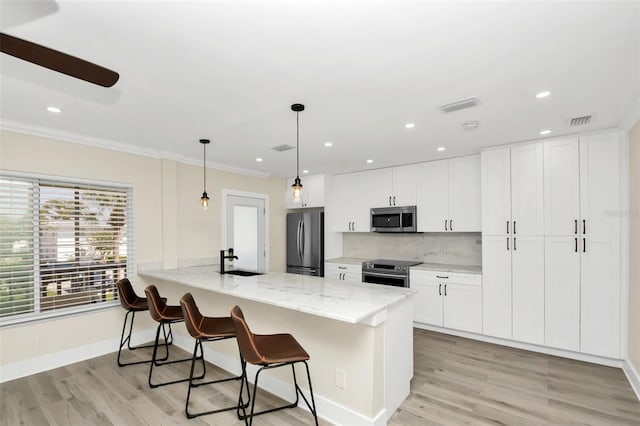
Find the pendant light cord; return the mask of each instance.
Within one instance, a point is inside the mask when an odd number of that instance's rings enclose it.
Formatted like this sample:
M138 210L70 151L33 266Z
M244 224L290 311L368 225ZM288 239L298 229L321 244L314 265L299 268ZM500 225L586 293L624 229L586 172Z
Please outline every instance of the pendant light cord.
M203 184L204 191L206 194L206 144L207 143L203 144L203 169L204 173Z
M297 143L296 147L297 161L297 177L299 177L299 113L300 112L296 111L296 117L297 137Z

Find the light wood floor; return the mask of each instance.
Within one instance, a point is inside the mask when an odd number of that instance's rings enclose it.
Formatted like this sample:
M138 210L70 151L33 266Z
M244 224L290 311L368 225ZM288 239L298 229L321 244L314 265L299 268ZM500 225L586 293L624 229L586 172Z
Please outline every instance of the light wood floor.
M640 404L621 370L484 343L417 329L414 333L414 356L415 370L409 397L389 421L391 426L456 425L640 425ZM104 356L2 384L0 404L0 425L162 425L177 424L200 425L241 425L233 411L187 420L183 414L186 384L182 383L151 390L147 384L148 365L116 367L116 353ZM193 410L234 404L238 383L232 382L196 389ZM308 412L298 408L259 416L255 425L311 425L312 419ZM188 362L161 368L160 380L182 377L186 372ZM279 399L262 392L261 409L281 403ZM209 364L208 377L222 377L225 373ZM183 351L173 347L176 357L189 356ZM135 351L134 356L145 357L144 351Z

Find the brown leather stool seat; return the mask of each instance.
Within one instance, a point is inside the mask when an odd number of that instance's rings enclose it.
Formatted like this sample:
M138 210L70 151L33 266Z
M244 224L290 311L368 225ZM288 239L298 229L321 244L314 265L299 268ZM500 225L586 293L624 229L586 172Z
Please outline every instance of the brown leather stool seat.
M131 346L131 338L133 326L135 318L135 313L149 310L147 298L139 297L135 292L129 279L125 278L118 280L116 284L118 289L120 304L127 312L124 319L117 360L118 366L120 367L151 362L151 359L126 363L121 361L122 348L126 345L127 349L132 350L155 347L153 344L136 346ZM172 344L173 338L171 329L169 324L169 329L168 334L163 327L164 336L165 356L159 360L166 360L168 355L168 350L167 346ZM129 323L129 329L125 338L125 336L129 315L131 315L131 319Z
M256 335L251 332L246 322L242 311L239 306L235 306L230 313L235 329L242 361L243 381L242 379L238 405L238 418L245 420L245 425L251 425L254 416L279 410L298 406L299 396L302 397L314 418L316 426L318 425L318 420L309 370L307 362L310 358L308 354L292 335L288 334ZM281 367L290 365L292 369L296 395L296 400L291 404L258 412L254 412L259 375L263 370ZM242 394L243 386L248 384L246 374L246 362L260 366L256 373L253 389L253 396L250 395L251 407L249 415L247 415ZM295 363L303 363L306 368L311 404L307 399L298 385L295 370Z
M189 361L196 362L191 358L187 358L161 362L162 360L157 359L157 351L160 334L160 330L165 326L184 321L181 305L167 305L166 298L162 298L155 285L150 285L145 290L148 301L150 315L158 324L155 339L153 353L149 373L148 383L151 388L173 384L192 380L194 378L185 378L156 384L152 382L152 377L154 366L158 367L164 365ZM204 360L201 355L200 358L202 362L202 369L205 369ZM204 376L204 372L195 378L200 379ZM192 366L192 375L193 373L193 364Z
M189 405L191 389L199 386L244 379L242 375L204 382L194 383L193 375L195 367L195 363L198 358L204 359L202 342L210 342L224 340L236 337L234 326L230 317L207 317L202 315L191 293L187 293L180 300L181 307L185 322L186 327L190 335L195 339L195 343L192 360L185 410L186 418L192 418L204 415L217 413L236 409L237 405L195 413L189 413Z

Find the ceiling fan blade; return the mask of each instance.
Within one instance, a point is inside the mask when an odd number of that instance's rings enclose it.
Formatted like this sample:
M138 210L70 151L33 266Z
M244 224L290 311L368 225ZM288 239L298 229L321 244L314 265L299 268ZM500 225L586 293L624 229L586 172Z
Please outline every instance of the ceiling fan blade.
M119 80L119 74L111 70L73 56L18 38L9 35L4 33L0 33L0 51L7 54L49 69L104 87L111 87Z

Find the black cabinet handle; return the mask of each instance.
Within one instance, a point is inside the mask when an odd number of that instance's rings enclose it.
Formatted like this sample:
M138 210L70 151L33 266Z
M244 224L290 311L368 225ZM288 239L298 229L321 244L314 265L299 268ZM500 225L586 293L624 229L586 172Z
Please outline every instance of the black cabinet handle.
M445 284L444 287L444 295L447 296L447 284Z
M442 287L442 284L439 284L439 294L441 297L442 293L441 291Z
M338 266L338 269L347 269L347 267L342 266Z
M509 238L508 236L506 240L507 244L507 251L511 250L510 249L509 246Z
M583 219L583 229L582 233L585 234L586 234L586 221L587 220Z
M393 206L396 206L396 196L393 196Z
M452 231L453 231L452 220L453 219L450 219L449 224L449 230Z
M515 251L517 250L516 243L516 237L514 237L513 240L513 250Z
M436 277L440 279L449 279L449 277L447 276L441 276L437 275Z
M586 253L586 238L583 238L583 253Z
M578 250L578 239L576 236L575 241L575 248L574 250L577 254Z
M576 218L574 221L574 234L577 234L578 232L578 221Z
M514 221L513 224L513 233L515 236L516 232L516 221ZM515 250L515 247L514 248Z
M509 233L509 221L506 221L506 227L507 231L506 232L508 236Z
M445 231L449 230L447 228L447 220L446 218L444 222L445 226Z
M389 196L389 202L388 200L389 206L392 206L392 201L391 203L392 198L393 197Z

